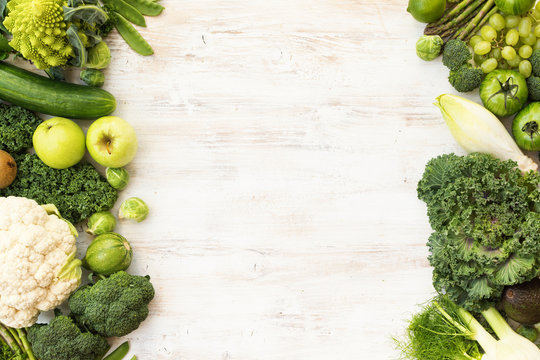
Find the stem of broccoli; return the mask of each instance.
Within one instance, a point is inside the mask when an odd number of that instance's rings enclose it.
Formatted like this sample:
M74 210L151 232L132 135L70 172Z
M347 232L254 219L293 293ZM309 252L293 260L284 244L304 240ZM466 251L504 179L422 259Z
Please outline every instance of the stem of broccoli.
M33 353L31 346L26 336L26 331L23 329L16 329L16 330L23 345L24 350L27 356L28 356L28 360L36 360L36 358Z

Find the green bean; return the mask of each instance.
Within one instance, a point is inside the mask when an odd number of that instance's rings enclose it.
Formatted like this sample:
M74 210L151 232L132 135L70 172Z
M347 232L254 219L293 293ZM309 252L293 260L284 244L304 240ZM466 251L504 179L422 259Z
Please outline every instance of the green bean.
M141 14L149 16L157 16L163 11L164 7L154 1L150 0L125 0L125 2L126 2L138 10Z
M116 349L103 359L104 360L119 360L123 359L128 352L129 350L129 343L126 341L117 347Z
M110 15L114 25L122 37L131 48L140 54L145 56L153 54L153 50L151 46L147 43L141 35L123 16L113 10Z
M136 8L122 0L103 0L104 4L108 5L111 9L115 11L134 24L139 26L146 27L146 23L144 17Z

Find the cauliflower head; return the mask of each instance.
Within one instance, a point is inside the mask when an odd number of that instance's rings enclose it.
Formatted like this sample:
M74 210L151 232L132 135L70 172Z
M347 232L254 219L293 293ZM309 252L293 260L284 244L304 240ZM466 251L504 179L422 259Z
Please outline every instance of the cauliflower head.
M81 261L75 258L76 252L76 240L67 222L54 215L49 215L45 209L32 200L20 197L0 197L0 321L8 326L18 328L30 326L35 323L40 312L50 310L63 303L80 284L81 274Z
M23 57L34 62L35 66L39 69L46 69L57 66L64 65L74 53L67 36L66 31L67 25L64 19L63 10L64 0L10 0L7 5L9 12L3 23L6 28L12 33L13 37L9 44L15 49L21 53Z

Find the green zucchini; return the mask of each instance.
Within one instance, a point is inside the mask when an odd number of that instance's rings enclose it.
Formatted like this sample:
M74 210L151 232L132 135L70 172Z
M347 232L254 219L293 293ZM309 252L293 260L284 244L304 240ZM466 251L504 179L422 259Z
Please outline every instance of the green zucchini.
M19 106L41 113L57 116L78 119L94 119L111 114L116 109L116 101L113 95L103 89L87 86L56 81L33 73L0 61L0 99Z

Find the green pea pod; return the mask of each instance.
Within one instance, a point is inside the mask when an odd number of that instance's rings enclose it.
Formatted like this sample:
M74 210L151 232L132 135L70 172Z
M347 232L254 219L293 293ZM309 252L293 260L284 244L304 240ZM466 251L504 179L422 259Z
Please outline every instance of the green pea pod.
M160 14L164 10L163 6L151 0L125 0L125 2L129 4L138 10L142 14L148 16L156 16Z
M146 27L146 23L143 15L136 8L122 0L104 0L103 3L108 6L115 11L134 24L142 27Z
M153 50L151 46L147 43L138 31L121 15L114 11L110 13L113 23L115 27L126 42L130 47L138 53L145 56L153 54Z
M127 354L129 350L129 343L126 341L116 348L116 349L103 359L104 360L122 360Z

